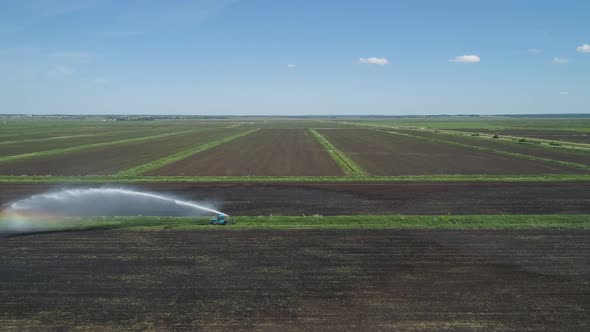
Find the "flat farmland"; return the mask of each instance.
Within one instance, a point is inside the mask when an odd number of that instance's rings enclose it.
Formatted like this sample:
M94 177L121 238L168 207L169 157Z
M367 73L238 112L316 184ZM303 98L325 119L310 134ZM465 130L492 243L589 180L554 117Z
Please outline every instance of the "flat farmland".
M219 208L233 215L241 216L290 215L321 215L325 216L346 215L448 215L515 214L527 215L548 214L590 214L590 181L577 181L575 182L418 182L344 183L256 183L240 182L120 184L115 186L146 192L165 193L181 199L220 202ZM99 185L36 184L23 183L19 184L0 184L0 206L5 206L12 202L45 192L67 189L95 187Z
M123 131L128 128L119 129L111 128L99 128L91 126L85 126L83 127L78 127L38 128L35 127L18 130L0 130L0 142L13 141L38 140L43 139L51 139L57 137L98 134L116 131Z
M350 230L132 231L95 231L37 234L0 239L0 325L6 330L121 330L291 330L508 330L587 330L590 311L590 230L402 230L391 229L371 230Z
M503 151L523 154L531 156L569 162L577 163L590 166L590 152L580 152L547 147L536 146L531 144L520 144L516 142L511 142L466 136L460 135L420 131L414 130L400 130L396 129L392 131L417 136L448 141Z
M26 126L12 128L10 127L0 127L0 141L17 141L39 139L44 139L67 136L102 134L114 132L135 131L157 129L163 129L158 125L149 126L147 125L118 124L111 122L104 124L103 122L97 123L93 122L89 123L56 123L52 126L41 125L39 122L34 122Z
M301 129L262 129L251 134L219 146L194 155L186 159L168 165L145 175L149 175L238 176L300 176L343 175L343 171L308 131Z
M62 175L66 176L87 175L104 175L113 174L159 159L195 146L203 144L244 131L243 129L232 128L230 129L204 129L186 134L180 134L134 143L119 144L88 149L72 152L41 157L37 157L0 163L0 175Z
M556 140L569 142L586 143L590 143L590 132L570 131L543 130L525 129L500 129L496 130L490 129L479 129L453 129L459 131L494 134L519 137L536 138L550 140Z
M549 174L572 173L584 173L584 171L576 168L493 154L436 142L430 142L414 138L366 129L327 129L318 131L327 139L372 175L409 175L432 174L493 174L498 175L521 174Z
M160 129L147 129L135 130L118 131L89 134L80 134L62 137L58 136L53 138L38 139L10 142L0 142L0 157L11 156L51 150L60 149L90 144L108 142L133 138L157 135L166 133L167 131Z
M18 141L38 139L49 139L57 137L82 135L105 134L116 132L136 132L156 130L163 131L180 131L199 128L227 127L239 124L239 122L221 121L198 121L194 120L176 121L169 120L161 121L69 121L65 120L61 121L46 121L41 120L37 121L0 123L0 142L7 141Z

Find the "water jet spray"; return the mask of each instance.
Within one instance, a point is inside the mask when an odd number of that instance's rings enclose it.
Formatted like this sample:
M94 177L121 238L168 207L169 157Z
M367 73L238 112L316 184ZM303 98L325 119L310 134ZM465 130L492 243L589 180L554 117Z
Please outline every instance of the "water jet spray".
M12 203L6 206L2 212L0 222L0 232L7 231L24 231L30 228L36 230L46 228L47 224L59 223L60 217L111 216L200 216L208 214L214 214L220 216L228 217L230 216L206 204L180 199L165 195L122 188L84 188L68 189L38 194Z

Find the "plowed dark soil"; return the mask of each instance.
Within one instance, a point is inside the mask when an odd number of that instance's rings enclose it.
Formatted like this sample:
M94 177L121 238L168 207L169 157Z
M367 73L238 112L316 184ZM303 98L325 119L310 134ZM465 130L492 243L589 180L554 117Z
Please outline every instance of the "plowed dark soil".
M344 175L341 169L323 148L311 135L306 129L263 129L259 131L195 155L191 157L166 166L146 174L151 175L238 176L301 176Z
M233 215L312 215L415 214L590 214L590 182L510 183L462 183L458 182L436 183L413 182L409 183L270 183L266 184L242 183L149 184L125 186L138 189L170 194L182 198L200 201L217 202L219 208ZM0 204L4 205L14 200L25 198L33 194L63 188L62 186L22 184L20 185L0 185Z
M409 175L432 174L536 174L583 173L587 171L575 168L484 152L442 143L432 142L410 137L365 129L328 129L318 131L333 144L373 175Z
M360 230L254 231L168 231L152 232L98 231L40 234L0 239L0 324L3 330L87 329L182 330L208 329L307 330L501 330L505 331L540 330L587 330L590 324L590 230L498 231L436 231Z
M119 132L113 133L98 134L91 136L74 137L65 139L59 139L42 141L24 142L18 142L0 145L0 157L18 155L49 150L66 148L90 144L115 141L133 138L162 134L165 132L153 130L151 131Z
M464 144L510 152L518 153L531 156L556 160L577 163L590 166L590 153L586 152L577 152L555 149L539 147L531 144L522 144L496 140L478 138L474 137L444 134L440 133L425 132L412 130L396 130L393 131L423 137L444 140Z
M0 163L0 175L45 175L66 176L89 175L109 175L141 165L173 154L192 147L238 133L240 129L209 130L194 133L175 135L141 142L121 144L88 149L74 152Z

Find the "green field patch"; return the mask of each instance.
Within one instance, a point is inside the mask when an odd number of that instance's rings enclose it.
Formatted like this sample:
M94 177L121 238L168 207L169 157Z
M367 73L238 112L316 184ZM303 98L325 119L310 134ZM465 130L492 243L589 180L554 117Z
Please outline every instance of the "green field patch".
M146 231L153 230L229 230L252 229L528 229L547 228L568 229L573 228L586 229L590 228L590 215L440 215L436 216L414 215L361 215L357 216L236 216L237 223L229 226L209 225L209 217L71 217L56 221L46 225L45 230L83 230L87 229L136 230Z

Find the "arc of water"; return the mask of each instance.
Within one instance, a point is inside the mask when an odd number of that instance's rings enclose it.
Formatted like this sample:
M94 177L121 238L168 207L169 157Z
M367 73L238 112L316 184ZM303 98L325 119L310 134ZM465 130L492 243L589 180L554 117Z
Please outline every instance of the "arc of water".
M45 197L53 199L62 199L64 195L69 195L76 196L84 193L84 191L88 192L99 191L102 193L116 193L126 195L131 195L151 198L168 202L171 202L178 205L192 208L226 216L229 217L229 215L217 210L196 204L196 203L188 201L179 200L161 195L118 188L91 188L89 189L69 189L62 192L41 194L32 196L28 199L32 199L41 197ZM17 210L22 209L22 201L11 203L10 208Z

